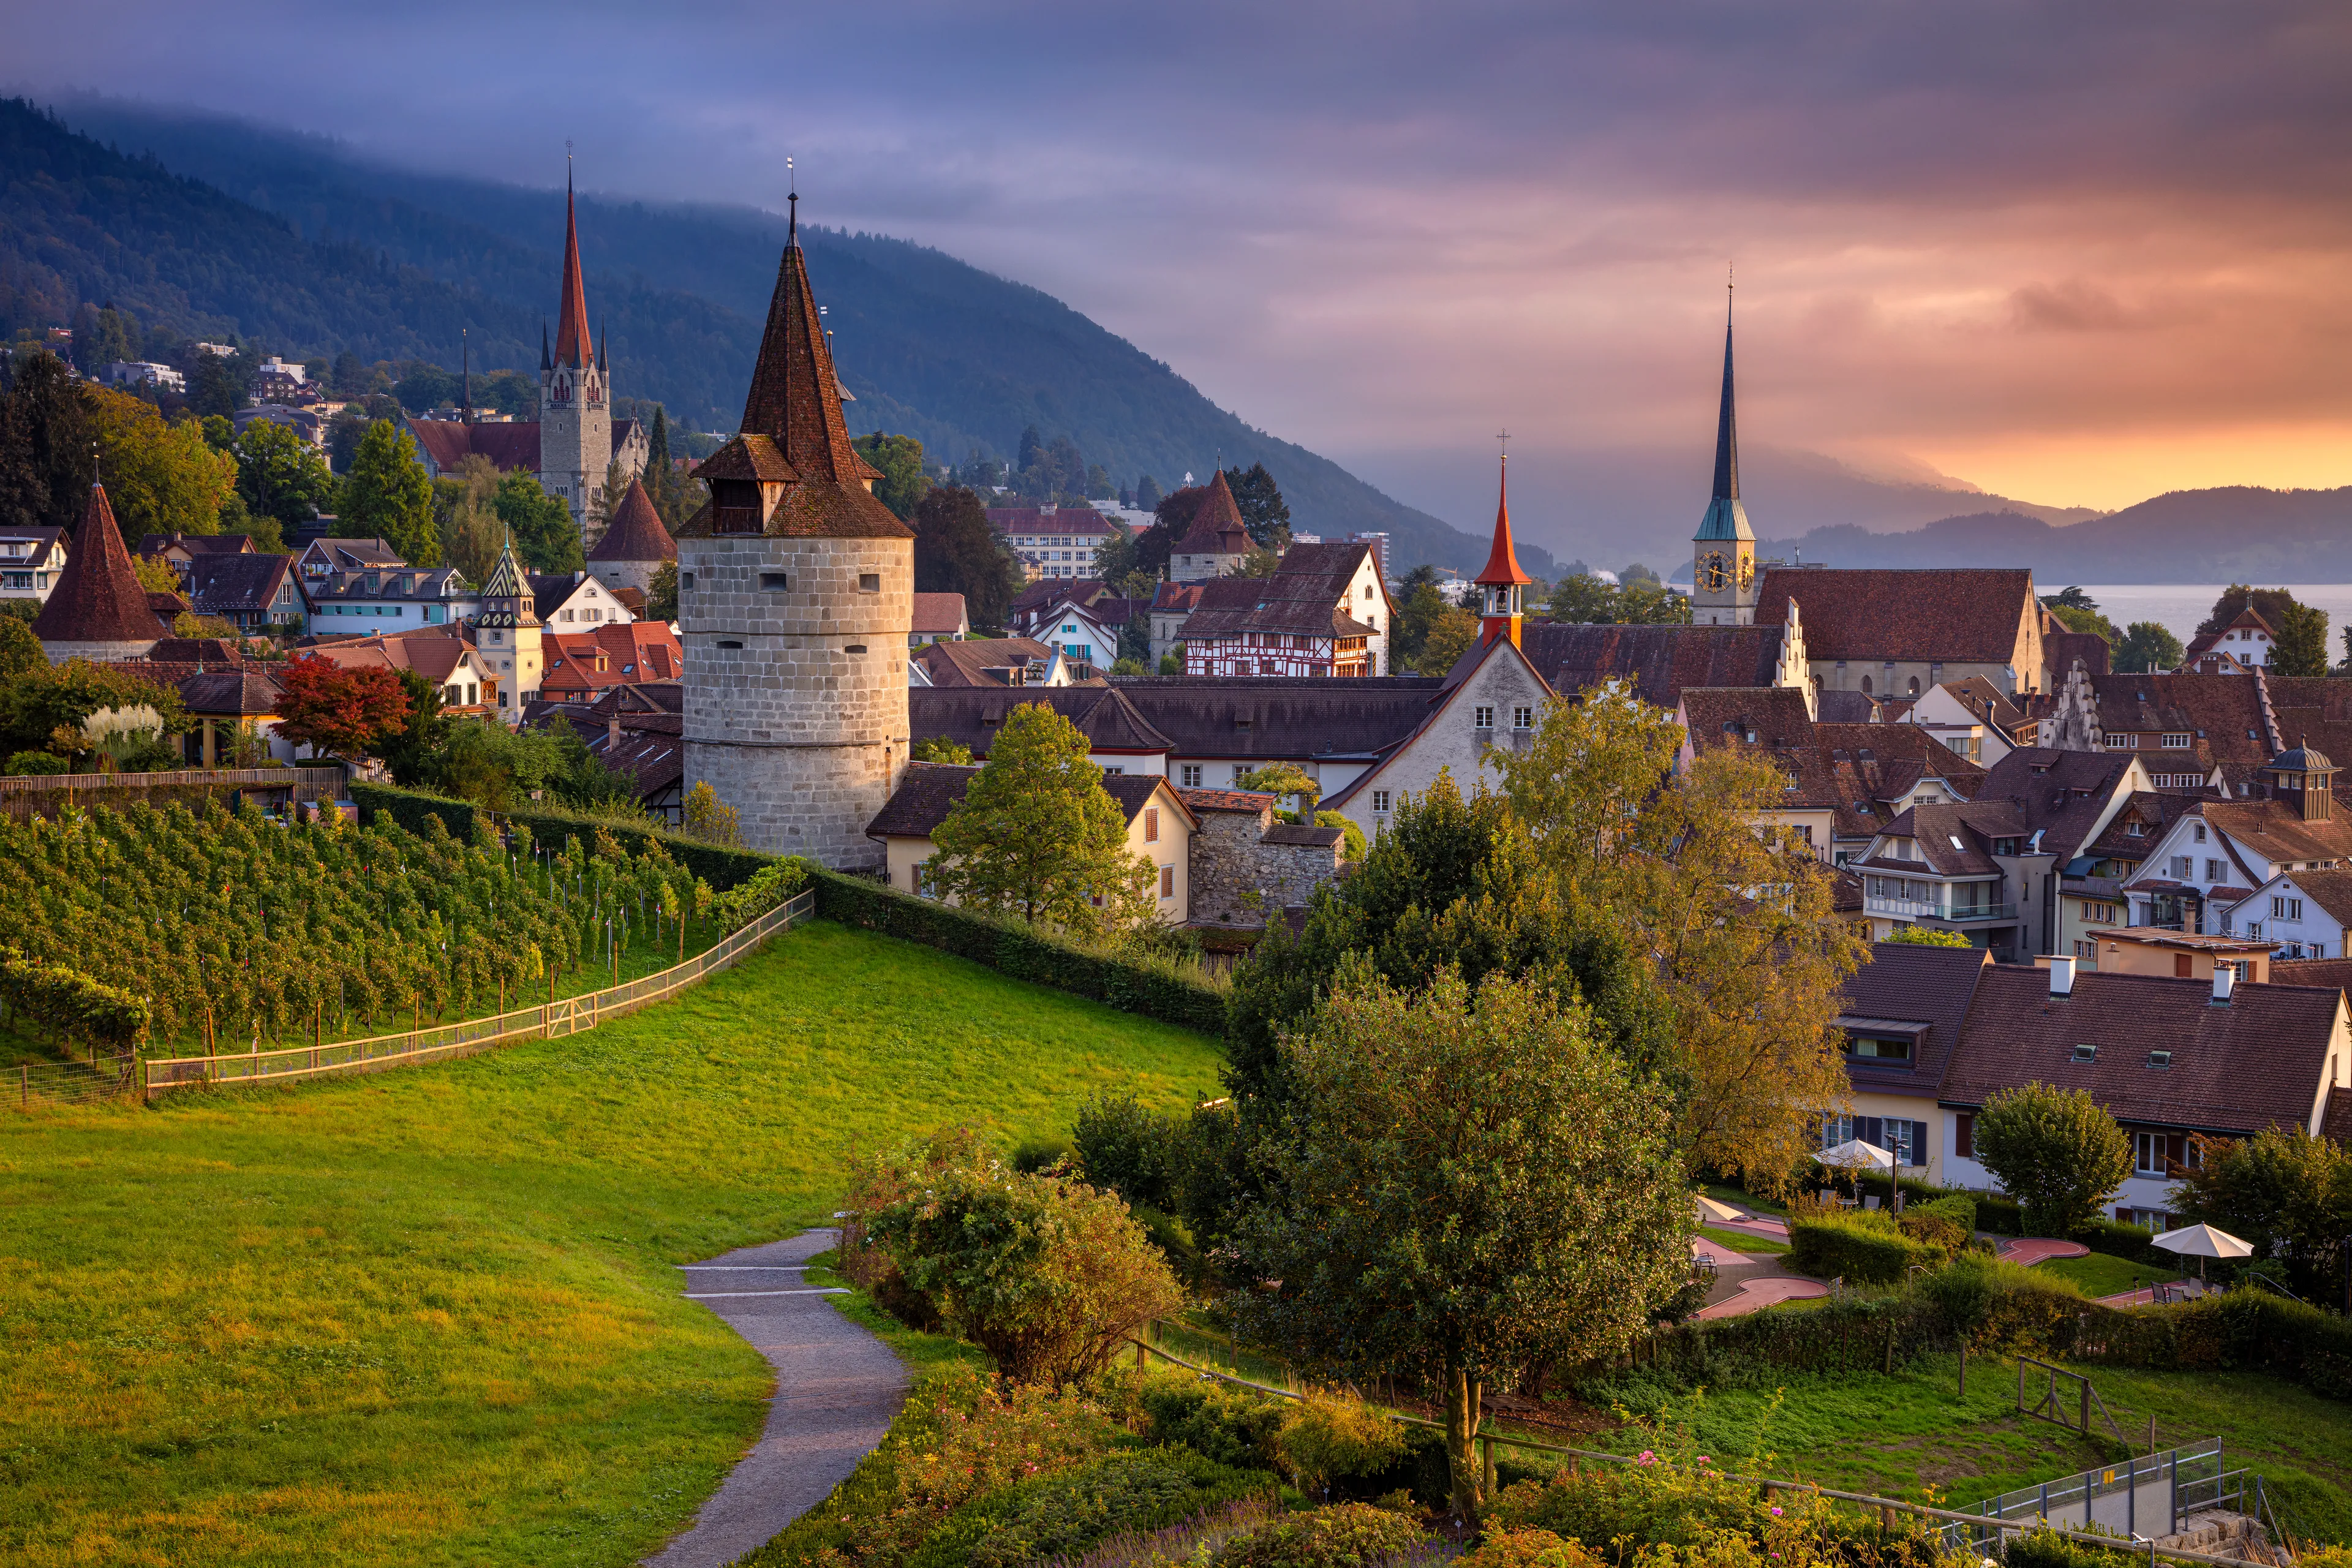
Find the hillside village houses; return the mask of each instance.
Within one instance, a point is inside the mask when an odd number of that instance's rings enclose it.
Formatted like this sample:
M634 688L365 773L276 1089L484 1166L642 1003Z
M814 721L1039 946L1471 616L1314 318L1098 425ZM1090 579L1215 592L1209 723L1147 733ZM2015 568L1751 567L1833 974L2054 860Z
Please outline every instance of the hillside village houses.
M46 602L65 565L68 545L64 531L56 528L0 529L0 599Z

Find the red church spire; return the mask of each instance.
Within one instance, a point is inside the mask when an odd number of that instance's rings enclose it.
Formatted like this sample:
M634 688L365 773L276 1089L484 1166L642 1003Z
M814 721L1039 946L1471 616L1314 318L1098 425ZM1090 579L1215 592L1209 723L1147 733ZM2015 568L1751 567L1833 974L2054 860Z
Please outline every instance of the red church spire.
M554 353L555 363L578 367L593 363L593 347L586 316L572 182L568 166L566 237L561 303Z
M1517 563L1507 506L1507 453L1503 456L1497 514L1490 556L1474 583L1482 589L1481 644L1486 644L1506 637L1517 647L1521 638L1523 587L1534 581Z

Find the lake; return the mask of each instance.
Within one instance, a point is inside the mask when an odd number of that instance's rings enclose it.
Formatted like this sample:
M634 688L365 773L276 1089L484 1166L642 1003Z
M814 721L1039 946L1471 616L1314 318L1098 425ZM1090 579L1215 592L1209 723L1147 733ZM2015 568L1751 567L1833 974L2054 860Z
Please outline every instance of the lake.
M2125 584L2083 584L2084 589L2119 630L2137 621L2153 621L2164 626L2186 646L2228 584L2201 585ZM2326 611L2330 624L2330 660L2342 656L2341 627L2352 623L2352 584L2286 584L2287 591L2299 602ZM2066 584L2036 582L2038 593L2055 593Z

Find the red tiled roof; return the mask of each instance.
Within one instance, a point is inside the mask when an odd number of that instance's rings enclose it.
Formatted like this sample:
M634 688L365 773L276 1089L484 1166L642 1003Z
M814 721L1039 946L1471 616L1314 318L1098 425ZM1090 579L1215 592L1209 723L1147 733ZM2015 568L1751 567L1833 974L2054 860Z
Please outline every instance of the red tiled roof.
M1050 512L1035 508L985 508L990 525L999 533L1060 534L1074 536L1101 536L1120 531L1118 523L1090 507L1060 507Z
M639 479L632 478L626 493L602 538L585 558L593 562L675 561L677 556L674 541L654 508Z
M1775 681L1781 653L1783 631L1780 622L1744 626L1647 626L1559 623L1538 620L1525 623L1521 645L1530 662L1555 691L1565 698L1612 679L1627 679L1641 700L1671 710L1685 688L1769 687Z
M964 595L955 592L918 592L913 595L912 630L918 634L946 634L964 630L967 626Z
M2011 663L2020 659L2029 606L2038 618L2030 570L2020 568L1845 569L1767 568L1760 583L1755 620L1778 627L1786 621L1790 599L1799 604L1809 658L1834 659ZM2039 670L2019 668L2020 680L2038 676Z
M2237 801L2207 800L2200 806L2203 818L2231 839L2276 863L2352 859L2352 822L2334 817L2306 822L2289 803L2273 799Z
M922 665L934 688L1006 688L1011 684L1003 670L1051 663L1054 648L1028 637L1004 637L932 643L915 652L914 659Z
M1507 510L1507 472L1506 457L1498 496L1498 508L1490 554L1485 566L1473 581L1477 584L1507 586L1530 584L1534 580L1523 571L1517 561Z
M150 606L146 589L140 582L102 486L93 484L65 565L32 627L43 642L153 642L169 634Z
M1219 469L1206 487L1192 514L1191 526L1179 542L1173 546L1173 552L1190 554L1236 554L1245 552L1252 544L1223 471Z
M482 455L502 472L523 471L537 473L541 465L541 426L538 422L499 422L467 424L459 421L410 420L408 427L416 443L440 470L453 473L462 468L467 455Z

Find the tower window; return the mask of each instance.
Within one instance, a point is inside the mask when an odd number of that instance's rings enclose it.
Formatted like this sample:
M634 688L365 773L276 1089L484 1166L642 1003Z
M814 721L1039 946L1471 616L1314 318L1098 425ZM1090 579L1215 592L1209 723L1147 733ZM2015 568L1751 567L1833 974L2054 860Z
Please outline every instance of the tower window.
M682 591L691 591L695 585L695 575L691 571L679 574L679 584Z
M739 640L719 640L714 645L718 648L723 650L740 650L744 645Z
M858 580L859 592L879 593L880 584L878 574L861 574Z
M846 645L844 650L845 654L862 655L867 652L867 645Z
M759 575L759 584L761 590L769 592L783 592L789 588L788 574L782 572L761 572Z

